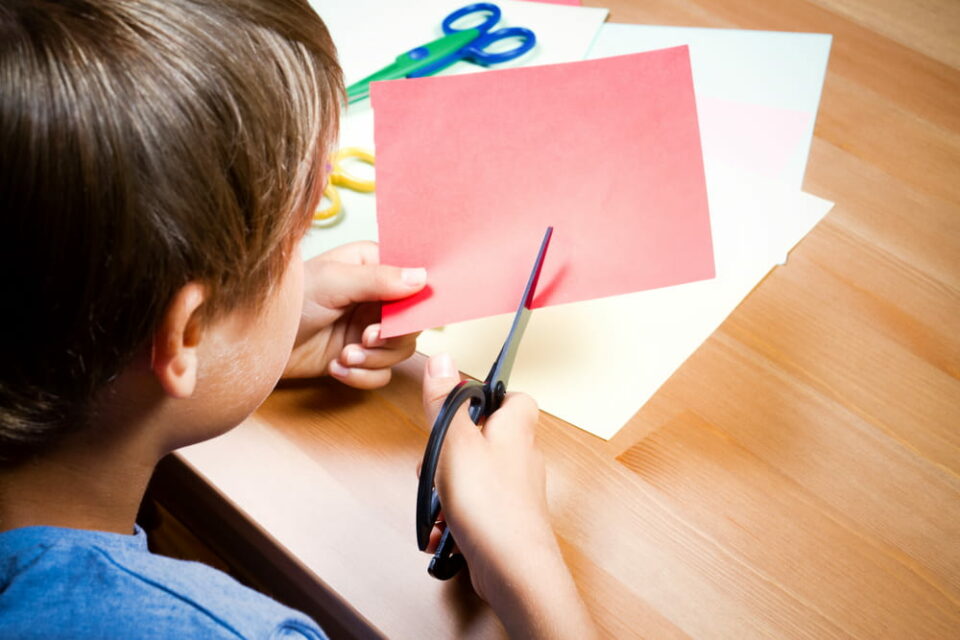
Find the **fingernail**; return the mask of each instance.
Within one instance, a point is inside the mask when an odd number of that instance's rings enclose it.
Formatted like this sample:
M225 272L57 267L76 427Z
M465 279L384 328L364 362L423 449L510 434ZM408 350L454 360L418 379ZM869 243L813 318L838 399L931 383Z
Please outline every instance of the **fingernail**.
M378 324L368 326L364 333L362 340L363 345L369 348L375 348L384 346L387 342L380 338L380 325Z
M346 355L345 359L347 364L351 366L359 365L363 363L366 357L366 355L362 349L357 347L351 347L346 350Z
M411 287L418 287L424 285L426 281L426 269L422 268L405 268L401 270L401 280L407 285Z
M345 367L335 360L330 362L329 368L331 375L338 377L346 377L350 372L349 368Z
M431 357L428 363L428 372L431 377L437 377L448 378L457 376L457 372L450 354L443 353Z

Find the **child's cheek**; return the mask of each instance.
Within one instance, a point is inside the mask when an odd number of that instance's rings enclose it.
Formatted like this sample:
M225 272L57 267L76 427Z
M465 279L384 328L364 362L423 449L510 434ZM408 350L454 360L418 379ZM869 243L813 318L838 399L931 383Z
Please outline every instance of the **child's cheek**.
M283 299L281 303L282 307L281 317L278 321L278 330L276 335L280 343L275 346L283 355L284 364L286 363L286 359L293 347L301 319L304 301L304 264L300 251L296 249L284 276L284 281L280 294Z

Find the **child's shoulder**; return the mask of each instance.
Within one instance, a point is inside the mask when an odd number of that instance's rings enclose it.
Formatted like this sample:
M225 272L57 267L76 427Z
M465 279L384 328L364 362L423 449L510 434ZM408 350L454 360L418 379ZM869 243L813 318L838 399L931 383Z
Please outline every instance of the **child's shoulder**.
M32 638L89 637L161 638L180 637L241 638L324 638L323 634L309 618L239 584L230 576L200 563L177 560L149 553L142 529L131 535L51 527L29 527L0 533L0 637Z

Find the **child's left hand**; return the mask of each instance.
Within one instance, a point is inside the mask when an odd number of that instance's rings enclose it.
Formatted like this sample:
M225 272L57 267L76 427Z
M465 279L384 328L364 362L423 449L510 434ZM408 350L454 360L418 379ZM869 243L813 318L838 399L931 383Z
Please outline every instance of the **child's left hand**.
M297 337L283 376L287 378L315 377L327 373L348 385L362 389L370 389L384 386L390 379L392 366L408 358L414 352L417 333L383 340L379 335L380 301L404 298L420 291L426 284L426 274L424 269L407 269L379 264L379 247L373 242L358 242L338 247L304 263L304 305Z

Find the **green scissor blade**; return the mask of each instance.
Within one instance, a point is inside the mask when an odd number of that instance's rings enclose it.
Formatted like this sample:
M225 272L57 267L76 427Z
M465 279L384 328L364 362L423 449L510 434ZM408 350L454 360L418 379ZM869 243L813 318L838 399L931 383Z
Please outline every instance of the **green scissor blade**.
M348 103L353 103L368 96L370 83L381 80L385 80L403 78L417 70L434 63L458 51L478 37L480 32L476 29L465 29L445 36L399 55L393 63L369 76L347 87Z

